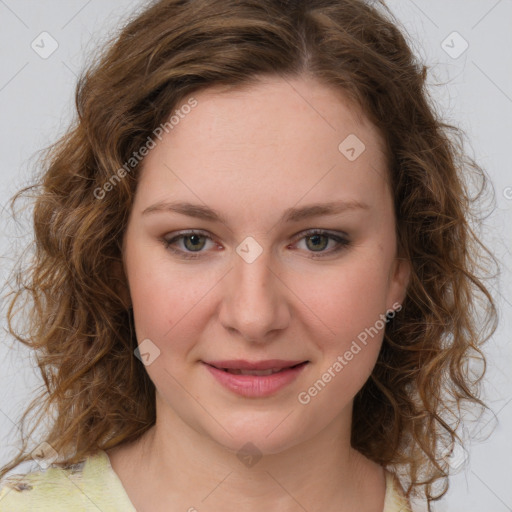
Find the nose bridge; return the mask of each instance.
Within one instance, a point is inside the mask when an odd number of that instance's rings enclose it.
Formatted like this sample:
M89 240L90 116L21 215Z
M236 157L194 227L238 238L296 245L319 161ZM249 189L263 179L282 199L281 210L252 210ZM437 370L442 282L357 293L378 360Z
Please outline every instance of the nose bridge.
M241 336L252 341L264 340L268 332L285 328L289 318L285 295L283 291L285 287L277 275L270 248L264 248L253 237L248 237L237 247L233 267L223 298L221 321L225 328L238 331Z

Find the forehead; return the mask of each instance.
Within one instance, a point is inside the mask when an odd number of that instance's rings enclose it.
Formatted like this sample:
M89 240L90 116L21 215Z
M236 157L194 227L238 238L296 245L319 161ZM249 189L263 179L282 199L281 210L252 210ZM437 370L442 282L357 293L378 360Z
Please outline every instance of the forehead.
M309 78L277 78L262 78L259 82L240 87L218 86L193 93L197 106L181 114L178 122L162 139L144 160L139 184L143 195L158 200L183 193L191 199L206 198L211 203L212 188L227 200L237 195L253 202L263 196L285 197L297 201L304 195L312 202L330 196L337 190L349 195L379 196L385 188L387 174L383 140L378 130L355 105L351 104L340 92ZM179 111L189 98L185 98L174 107Z
M217 85L199 91L194 94L201 108L195 109L194 118L201 114L201 123L210 121L208 128L219 127L228 128L227 123L233 128L240 127L245 129L236 133L237 138L252 129L251 135L260 135L262 140L266 140L265 136L277 132L281 135L288 133L296 138L302 134L314 137L315 133L321 136L328 132L339 137L347 134L351 128L370 144L374 144L384 153L383 140L379 131L367 118L359 107L342 90L326 85L311 77L306 76L302 77L260 76L250 83L239 85ZM308 122L297 126L297 121ZM174 132L183 131L176 128ZM228 130L225 134L234 132Z

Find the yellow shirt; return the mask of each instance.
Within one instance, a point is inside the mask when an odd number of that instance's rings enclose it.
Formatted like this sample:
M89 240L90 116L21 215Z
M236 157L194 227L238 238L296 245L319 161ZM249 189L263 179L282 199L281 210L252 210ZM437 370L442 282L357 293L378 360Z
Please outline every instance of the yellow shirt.
M83 462L67 469L50 466L47 470L28 473L19 483L15 482L16 475L7 476L1 483L0 494L0 512L136 512L119 478L111 466L109 457L105 451L101 450ZM386 472L386 492L383 512L411 512L410 506L403 493L395 476L391 472Z

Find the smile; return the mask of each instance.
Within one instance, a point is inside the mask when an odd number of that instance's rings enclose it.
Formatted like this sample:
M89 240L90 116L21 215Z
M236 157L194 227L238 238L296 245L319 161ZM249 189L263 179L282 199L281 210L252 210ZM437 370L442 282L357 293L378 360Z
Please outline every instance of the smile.
M215 380L223 386L232 392L245 397L260 398L271 396L292 383L309 363L309 361L294 362L289 366L279 365L263 369L251 369L246 366L255 366L270 365L271 362L252 363L228 362L232 366L237 364L240 366L245 366L246 368L223 367L220 363L218 367L210 363L203 363Z

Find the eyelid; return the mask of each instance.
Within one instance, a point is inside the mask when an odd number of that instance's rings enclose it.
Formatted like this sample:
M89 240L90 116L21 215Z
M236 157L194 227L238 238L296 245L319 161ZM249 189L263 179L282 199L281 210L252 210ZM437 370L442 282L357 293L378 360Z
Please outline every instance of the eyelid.
M316 235L314 234L319 234L334 238L335 239L344 239L348 241L348 234L343 232L333 231L325 229L319 228L311 228L300 232L294 236L292 240L296 241L306 237Z

